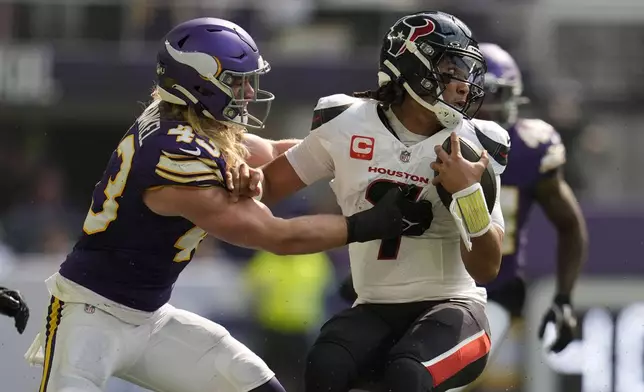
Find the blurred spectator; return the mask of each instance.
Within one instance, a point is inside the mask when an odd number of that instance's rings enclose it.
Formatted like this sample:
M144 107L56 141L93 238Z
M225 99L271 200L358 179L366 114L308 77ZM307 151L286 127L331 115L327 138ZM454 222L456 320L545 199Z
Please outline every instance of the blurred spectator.
M310 344L310 335L317 330L325 318L325 298L333 276L332 264L325 253L288 256L279 256L261 250L251 260L246 272L247 285L250 290L255 319L258 325L258 341L255 348L259 354L276 373L287 390L297 390L305 357Z
M29 253L36 252L53 254L58 253L64 253L68 251L79 229L83 219L83 215L67 202L65 195L65 183L63 173L56 167L43 165L40 172L36 177L31 195L24 200L10 207L3 220L6 233L6 243L15 251L19 253Z
M311 334L316 332L326 316L326 302L327 292L333 287L334 275L333 264L325 253L302 255L280 256L264 251L258 251L250 260L245 271L245 277L257 330L256 341L253 348L267 363L278 376L287 391L294 391L298 389L304 360L311 342ZM295 202L291 198L274 209L275 214L285 218L305 214L308 208L304 202Z
M22 137L24 130L19 127L12 127L8 123L1 134L2 140L0 144L0 170L3 174L3 179L0 185L0 216L8 211L7 210L16 199L21 196L20 192L31 180L30 171L33 170L33 163L30 158L30 154L25 146L25 142Z
M4 281L7 276L11 273L14 267L17 260L14 253L4 242L5 237L5 233L2 227L0 227L0 281Z
M585 188L584 179L580 167L581 163L580 160L584 153L583 148L579 148L579 142L588 124L588 117L584 116L581 108L583 89L579 82L569 80L565 80L558 84L559 90L553 94L547 105L547 116L545 120L549 122L561 135L562 141L566 148L567 163L564 169L564 173L567 181L575 191L580 191Z

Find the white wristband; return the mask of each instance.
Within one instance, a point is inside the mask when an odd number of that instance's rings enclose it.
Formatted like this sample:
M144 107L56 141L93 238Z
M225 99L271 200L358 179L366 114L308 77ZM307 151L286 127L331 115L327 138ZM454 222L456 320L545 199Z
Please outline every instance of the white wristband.
M449 209L454 219L462 239L467 250L471 251L472 247L471 238L482 236L490 229L492 222L490 213L488 212L484 194L480 183L476 183L466 188L453 194Z

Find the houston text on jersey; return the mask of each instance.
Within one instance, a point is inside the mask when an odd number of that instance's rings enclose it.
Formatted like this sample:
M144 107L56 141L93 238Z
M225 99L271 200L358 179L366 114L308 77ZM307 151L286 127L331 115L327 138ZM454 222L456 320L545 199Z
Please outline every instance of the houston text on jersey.
M368 172L373 173L377 173L394 177L404 178L407 179L411 179L412 181L427 184L429 184L429 178L412 174L406 172L372 166L368 168Z

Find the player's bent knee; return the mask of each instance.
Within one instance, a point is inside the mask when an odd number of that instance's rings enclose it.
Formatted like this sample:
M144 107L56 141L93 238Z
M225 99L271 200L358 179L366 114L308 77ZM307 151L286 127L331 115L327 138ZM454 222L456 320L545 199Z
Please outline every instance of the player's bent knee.
M347 369L355 368L355 364L353 358L347 349L336 343L316 343L311 349L307 357L307 362L306 366L307 370L333 370L342 368Z
M58 378L55 382L49 385L46 389L46 391L50 392L99 392L103 391L103 384L97 384L93 381L87 378L80 376L63 376Z
M385 373L384 380L387 392L401 392L416 391L421 392L433 390L433 380L431 375L421 363L413 359L405 357L399 357L391 360L388 364Z
M230 384L234 385L236 390L256 390L252 388L258 385L265 388L257 391L266 392L276 392L280 391L281 386L278 381L272 382L270 380L274 379L274 373L261 358L246 346L224 330L226 335L221 337L216 345L212 347L211 354L215 364L215 369L216 374L222 375ZM210 384L213 391L221 390L222 386L218 384L219 377L215 377L211 379L212 384ZM279 385L279 388L271 389L275 385ZM219 331L218 333L212 336L219 336Z
M319 342L312 347L307 357L307 361L305 369L305 388L306 392L346 392L351 384L356 378L357 371L355 362L352 356L347 349L338 344L329 342Z

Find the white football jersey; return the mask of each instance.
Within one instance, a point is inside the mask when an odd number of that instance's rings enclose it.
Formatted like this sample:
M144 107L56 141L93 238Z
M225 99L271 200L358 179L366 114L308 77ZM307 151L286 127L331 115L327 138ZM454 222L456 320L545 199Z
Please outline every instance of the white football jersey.
M436 188L430 183L434 175L430 165L436 158L433 146L442 144L449 135L451 130L444 130L407 148L388 127L382 109L378 109L377 101L339 94L320 99L314 113L313 129L303 142L286 153L287 158L303 182L310 184L322 178L332 178L331 185L344 215L348 216L369 208L392 187L402 183L414 185L411 197L428 200L432 204L434 218L430 228L421 237L402 237L396 240L382 240L349 244L351 269L359 303L401 303L428 300L455 299L472 299L485 304L486 290L478 287L465 269L460 252L460 236L452 216L440 201ZM504 169L510 141L507 131L494 122L465 120L455 129L458 135L468 140L482 151L484 147L488 150L499 184L499 176ZM492 221L503 229L503 220L498 200L492 212Z

